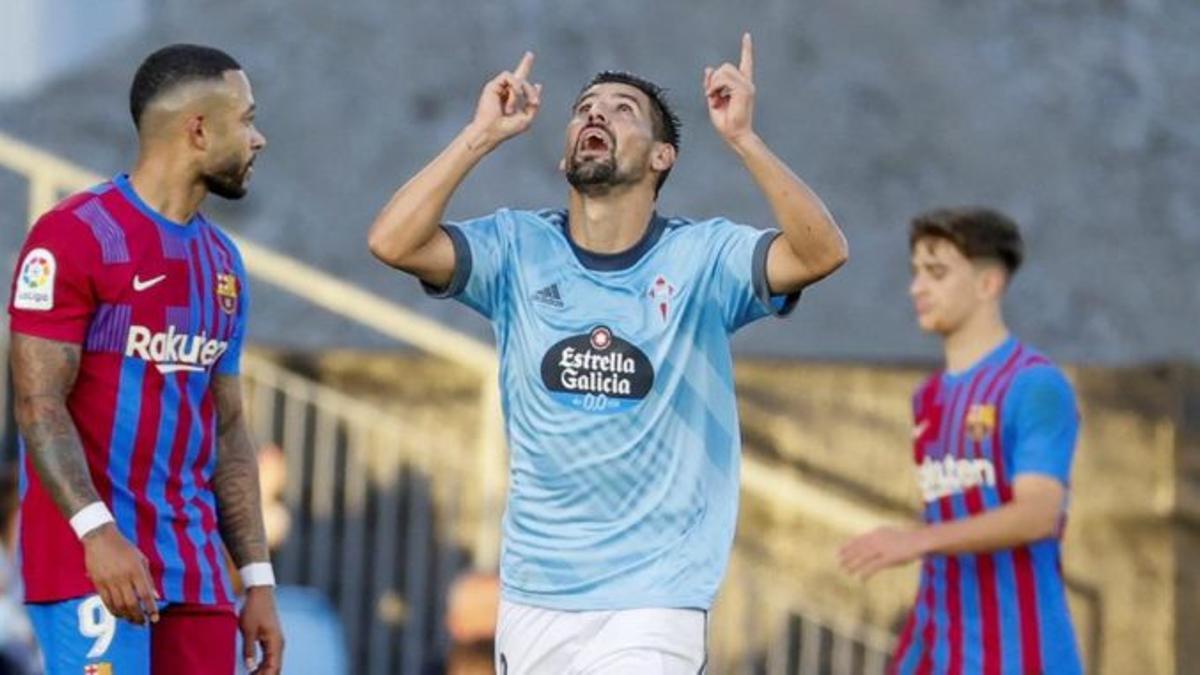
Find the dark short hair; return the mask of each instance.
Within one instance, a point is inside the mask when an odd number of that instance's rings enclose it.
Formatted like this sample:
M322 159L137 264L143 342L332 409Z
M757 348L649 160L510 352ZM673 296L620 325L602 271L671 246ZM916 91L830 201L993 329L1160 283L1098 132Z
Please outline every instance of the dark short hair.
M636 88L646 95L651 103L651 117L655 140L668 143L678 152L680 147L680 131L682 125L677 115L672 109L666 97L666 89L642 77L623 71L602 71L594 76L580 91L578 98L590 88L600 84L615 83L627 85ZM656 193L665 182L671 170L669 167L659 176L656 186Z
M174 44L162 48L149 55L137 69L130 91L130 109L135 126L139 128L145 108L158 97L181 85L198 81L221 78L225 72L242 69L239 63L227 53L215 48L192 44Z
M922 213L912 219L909 236L910 250L914 250L920 240L934 238L948 241L961 253L970 260L992 260L1002 263L1010 276L1017 271L1023 261L1024 246L1018 226L1012 219L995 210L983 207L957 207L936 209Z

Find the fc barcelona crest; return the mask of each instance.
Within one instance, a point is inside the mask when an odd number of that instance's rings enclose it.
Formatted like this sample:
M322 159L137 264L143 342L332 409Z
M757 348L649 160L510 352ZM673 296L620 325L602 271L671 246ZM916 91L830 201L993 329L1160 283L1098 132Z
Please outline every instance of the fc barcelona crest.
M237 308L239 288L238 287L238 280L235 274L217 274L216 295L221 309L228 314L234 314Z
M996 423L996 409L994 405L972 404L967 413L965 424L967 432L974 441L981 442L993 433Z

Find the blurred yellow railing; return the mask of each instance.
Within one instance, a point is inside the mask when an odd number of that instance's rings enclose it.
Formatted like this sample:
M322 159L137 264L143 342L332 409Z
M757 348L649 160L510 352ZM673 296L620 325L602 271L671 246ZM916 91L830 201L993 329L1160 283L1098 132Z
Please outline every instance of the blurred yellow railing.
M411 346L472 370L480 375L481 430L477 452L481 497L484 513L498 513L502 510L505 474L503 427L498 404L495 351L489 346L311 266L231 233L245 260L248 273L255 278L306 300L317 306ZM102 182L106 178L0 132L0 165L26 178L29 184L28 219L30 224L65 195ZM481 566L495 566L499 548L498 527L482 527L473 548L476 562Z

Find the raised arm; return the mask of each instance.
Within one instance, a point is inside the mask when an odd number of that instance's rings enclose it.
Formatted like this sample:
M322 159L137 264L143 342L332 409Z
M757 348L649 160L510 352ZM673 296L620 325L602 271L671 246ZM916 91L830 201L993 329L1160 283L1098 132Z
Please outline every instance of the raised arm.
M213 485L218 505L218 526L224 543L239 570L247 570L249 566L269 565L269 553L262 513L257 456L244 416L240 378L235 375L213 375L212 386L217 413L217 464L213 479ZM282 664L283 636L274 601L272 582L257 584L247 580L245 571L242 578L246 586L246 600L240 619L247 670L258 673L280 673ZM256 670L254 649L261 645L263 657Z
M504 141L525 131L531 124L539 109L541 86L528 83L534 57L527 51L515 70L502 72L485 85L481 94L474 119L440 154L400 188L377 216L370 229L368 243L371 253L388 265L407 272L436 287L446 286L452 278L455 267L454 250L449 238L440 227L446 207L454 191L474 166L486 155Z
M40 482L50 495L63 517L69 520L81 539L85 554L86 570L104 604L114 615L140 624L158 619L157 596L145 556L116 530L110 512L93 484L81 440L66 403L77 376L81 354L80 345L12 333L11 364L15 397L14 406L15 418Z
M774 241L768 253L766 272L772 294L793 293L833 272L848 259L848 246L844 235L817 195L774 154L753 129L753 110L755 95L752 42L749 34L744 34L742 42L741 59L737 67L728 62L716 68L705 68L704 87L711 120L718 133L741 159L767 200L783 235Z

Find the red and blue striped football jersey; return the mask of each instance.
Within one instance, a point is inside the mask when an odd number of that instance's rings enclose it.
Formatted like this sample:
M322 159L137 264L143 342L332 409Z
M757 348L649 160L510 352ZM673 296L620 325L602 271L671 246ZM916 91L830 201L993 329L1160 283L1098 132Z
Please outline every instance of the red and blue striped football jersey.
M139 199L125 175L68 198L40 218L28 235L15 271L9 308L12 332L82 345L78 376L66 404L81 438L94 485L113 513L119 530L146 555L161 598L167 601L209 604L232 603L233 595L217 525L217 505L211 483L216 463L216 413L210 384L214 375L237 375L246 327L247 283L240 255L230 239L199 213L187 223L171 222ZM85 572L82 546L40 481L28 457L22 458L21 552L27 602L56 602L95 592Z
M1078 432L1078 416L1074 393L1062 372L1040 353L1011 338L964 373L937 373L918 388L914 398L914 454L924 505L924 519L929 524L969 518L1012 501L1014 480L1021 474L1043 473L1067 485ZM1061 570L1060 542L1065 513L1056 536L1014 548L976 554L926 556L922 563L917 599L903 630L889 672L906 674L1069 674L1082 672Z

